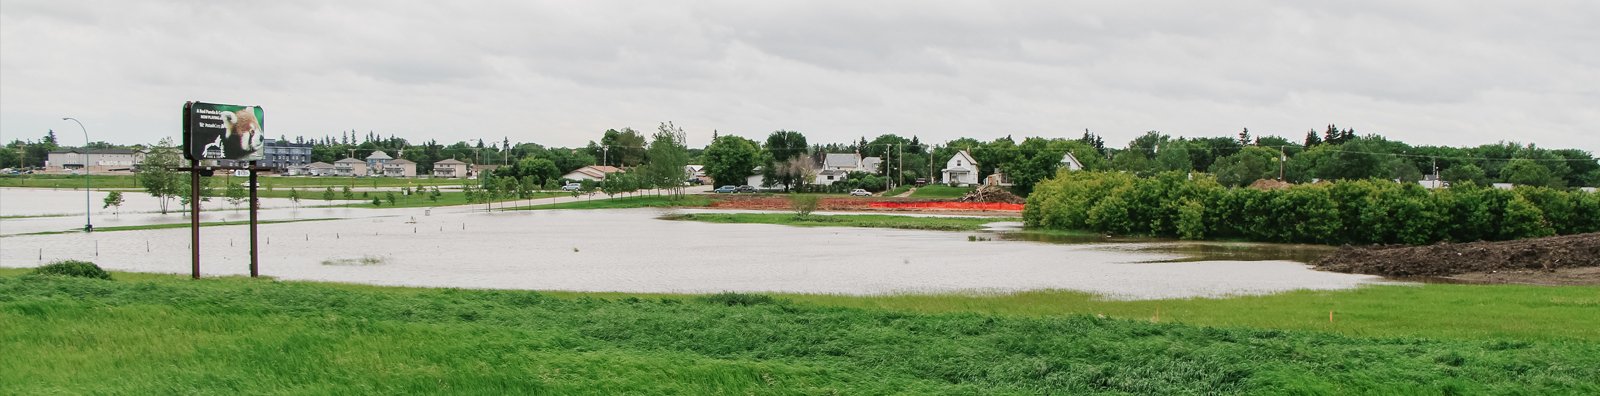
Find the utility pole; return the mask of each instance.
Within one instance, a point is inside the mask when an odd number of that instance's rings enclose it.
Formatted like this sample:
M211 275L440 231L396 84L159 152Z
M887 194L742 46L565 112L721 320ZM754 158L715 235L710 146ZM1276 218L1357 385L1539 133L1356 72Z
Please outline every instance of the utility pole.
M1284 181L1285 177L1284 171L1286 159L1286 156L1283 150L1283 146L1279 146L1280 152L1280 174L1278 180L1280 181Z
M903 183L904 178L903 165L903 155L904 143L897 144L897 160L898 182Z

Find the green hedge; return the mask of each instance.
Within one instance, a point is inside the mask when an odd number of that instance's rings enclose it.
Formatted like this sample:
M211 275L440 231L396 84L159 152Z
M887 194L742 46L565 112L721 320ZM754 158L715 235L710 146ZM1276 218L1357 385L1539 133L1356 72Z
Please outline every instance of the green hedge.
M1266 190L1221 187L1209 174L1164 173L1146 179L1123 173L1089 172L1063 172L1053 179L1040 183L1029 197L1023 216L1027 226L1051 229L1084 230L1127 235L1147 235L1191 239L1228 238L1258 241L1333 244L1425 244L1443 241L1502 240L1600 231L1600 194L1527 186L1504 190L1466 184L1447 189L1429 190L1416 184L1379 180L1362 180L1296 185L1286 189Z

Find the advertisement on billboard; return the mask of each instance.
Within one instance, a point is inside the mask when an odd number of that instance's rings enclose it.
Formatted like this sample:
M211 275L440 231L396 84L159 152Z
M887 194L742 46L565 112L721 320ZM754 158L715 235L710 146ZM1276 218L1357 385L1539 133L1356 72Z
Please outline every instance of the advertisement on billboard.
M184 105L183 140L185 158L191 160L223 160L256 161L263 159L264 125L264 112L260 106L247 106L193 102L189 102Z

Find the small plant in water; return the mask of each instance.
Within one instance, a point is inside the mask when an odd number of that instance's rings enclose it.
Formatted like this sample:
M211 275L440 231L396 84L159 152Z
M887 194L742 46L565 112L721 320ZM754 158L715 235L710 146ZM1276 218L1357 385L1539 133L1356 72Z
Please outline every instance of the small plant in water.
M337 258L325 260L321 262L322 265L335 266L361 266L380 265L385 263L386 261L383 257L366 255L358 258Z

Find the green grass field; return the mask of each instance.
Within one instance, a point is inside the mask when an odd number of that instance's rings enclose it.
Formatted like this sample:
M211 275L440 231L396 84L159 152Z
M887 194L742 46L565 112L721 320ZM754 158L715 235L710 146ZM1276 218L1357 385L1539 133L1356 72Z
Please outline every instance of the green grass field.
M1593 394L1600 391L1600 344L1592 339L1501 337L1351 336L1313 330L1246 329L1071 315L908 312L900 309L840 307L834 302L731 295L638 298L590 294L400 288L225 278L191 281L172 275L114 274L116 281L18 275L20 269L0 272L0 385L17 394L463 393L472 394L1038 394L1042 393L1227 394ZM1413 303L1448 303L1459 296L1430 296L1431 286L1420 288ZM1593 328L1592 321L1561 324Z
M919 187L912 193L910 197L917 198L944 199L959 198L973 190L971 188L963 187L952 187L944 185L930 185Z
M701 195L688 194L679 197L648 195L602 199L584 200L551 204L544 204L528 206L520 206L507 208L507 210L545 210L568 209L617 209L651 207L703 207L711 205L711 198ZM604 198L603 194L595 198Z
M670 215L663 219L696 221L720 223L767 224L814 227L857 227L957 231L970 231L982 229L985 224L1004 221L1020 221L1020 218L925 217L886 215L818 215L798 216L792 213L692 213Z

